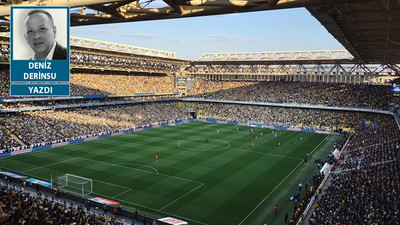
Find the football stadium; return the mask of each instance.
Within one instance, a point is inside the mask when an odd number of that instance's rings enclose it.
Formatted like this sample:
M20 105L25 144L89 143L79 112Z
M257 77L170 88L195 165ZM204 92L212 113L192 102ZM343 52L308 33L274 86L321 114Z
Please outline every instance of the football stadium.
M400 225L400 219L400 78L400 1L340 0L195 1L177 1L163 0L165 7L153 8L148 6L152 1L104 1L100 0L8 1L1 1L0 47L0 224L8 225L17 224L85 224L188 225L373 224ZM59 41L51 43L52 48L44 51L44 41L34 41L49 34L56 36L55 28L39 26L30 21L53 18L35 7L50 7L54 10L69 8L66 26L126 23L176 18L212 16L223 14L303 8L343 46L345 50L280 51L266 52L204 53L196 60L178 58L175 52L79 37L66 35L65 55L59 54ZM20 9L33 9L25 17L25 37L35 54L19 55L19 37L13 35L17 28L13 21ZM25 64L31 69L68 68L54 72L70 75L64 80L56 80L56 74L24 73L21 79L15 76ZM29 95L22 91L28 85Z

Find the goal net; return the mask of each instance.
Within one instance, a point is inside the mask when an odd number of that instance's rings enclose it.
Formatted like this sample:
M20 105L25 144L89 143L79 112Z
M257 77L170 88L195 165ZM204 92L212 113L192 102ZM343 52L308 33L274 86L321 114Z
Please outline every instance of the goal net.
M57 182L54 186L64 191L69 192L76 193L82 195L82 197L91 193L92 193L93 189L93 182L91 179L71 174L65 174L65 175L57 177Z

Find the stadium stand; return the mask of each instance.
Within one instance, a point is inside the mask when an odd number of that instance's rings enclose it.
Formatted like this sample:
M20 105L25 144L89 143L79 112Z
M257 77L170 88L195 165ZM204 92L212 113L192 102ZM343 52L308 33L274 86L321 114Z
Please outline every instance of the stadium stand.
M71 63L74 67L71 74L71 98L50 99L9 98L9 77L8 68L3 66L0 72L0 109L4 110L0 115L0 153L6 153L44 145L124 131L151 125L186 119L192 116L187 109L195 109L198 118L210 118L240 122L254 122L272 125L323 131L348 131L343 141L336 144L335 148L342 149L343 159L335 162L335 171L329 179L330 186L321 192L318 188L325 178L322 173L315 174L311 179L309 188L297 202L291 213L292 224L301 218L313 196L318 196L316 206L308 223L316 224L399 224L400 206L399 190L400 186L399 144L400 134L392 115L362 112L356 112L356 109L390 110L390 105L400 105L400 99L392 96L389 85L380 85L310 82L276 81L251 82L247 81L217 81L194 79L188 85L188 97L199 99L236 100L250 103L261 102L299 104L306 106L351 107L354 111L301 108L274 107L257 105L197 102L177 100L177 95L170 93L178 91L174 80L181 69L179 62L165 59L134 56L101 50L89 51L83 47L74 49L71 58ZM0 223L10 224L23 220L28 224L37 220L48 221L53 220L55 224L62 224L66 221L79 224L101 224L99 217L85 214L83 208L63 205L53 201L36 196L28 195L21 191L2 184L0 196ZM154 95L155 91L164 94ZM106 71L99 69L105 67Z
M400 186L399 147L399 140L400 136L398 130L394 125L394 121L388 120L387 123L383 123L376 127L362 129L350 140L349 145L344 149L345 159L345 165L343 170L333 173L331 184L327 189L323 191L315 206L316 207L309 221L312 224L399 224L399 204L400 200L398 192Z
M177 90L171 80L168 76L148 76L126 75L104 74L84 74L76 73L71 75L71 94L74 95L118 94L147 93L156 92L174 92Z
M186 112L181 110L177 107L177 103L147 103L149 104L126 105L80 108L61 110L52 110L27 112L15 114L1 114L2 120L5 121L5 126L8 131L21 139L25 146L21 146L21 148L32 146L39 146L51 143L72 140L83 137L96 136L109 133L132 129L136 127L140 127L157 123L172 121L189 117Z
M386 117L378 114L373 114L353 112L303 109L276 107L252 106L244 105L224 104L202 103L189 103L189 104L181 106L185 108L196 108L199 112L199 116L207 118L215 118L240 122L246 122L248 121L262 123L272 125L277 125L291 127L299 127L305 129L330 130L339 130L339 128L356 128L365 121L371 120L374 121L378 121Z
M298 82L286 81L262 82L253 82L209 81L200 80L198 84L193 89L189 91L189 95L201 98L224 99L282 103L309 104L316 105L339 106L370 108L387 110L389 107L389 103L395 103L399 104L399 99L394 97L391 93L390 86L361 84L323 83Z

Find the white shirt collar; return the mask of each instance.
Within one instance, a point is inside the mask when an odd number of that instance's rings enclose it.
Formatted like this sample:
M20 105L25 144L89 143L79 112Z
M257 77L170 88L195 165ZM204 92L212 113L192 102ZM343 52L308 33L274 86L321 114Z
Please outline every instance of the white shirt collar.
M54 42L54 44L52 48L44 60L51 60L53 59L54 51L55 53L56 42ZM35 54L32 58L32 60L37 60L36 57L36 56Z

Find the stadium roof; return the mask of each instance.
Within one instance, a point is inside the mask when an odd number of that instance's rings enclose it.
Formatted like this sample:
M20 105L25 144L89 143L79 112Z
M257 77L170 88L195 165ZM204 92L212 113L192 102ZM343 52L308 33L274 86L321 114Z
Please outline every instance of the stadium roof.
M125 22L188 17L257 11L301 7L306 7L337 40L354 56L355 60L361 63L400 64L400 0L273 0L162 0L164 4L151 8L150 5L157 0L84 0L80 1L62 0L1 0L0 5L0 31L5 31L9 29L10 9L11 5L29 6L44 5L48 6L55 5L71 6L71 26Z
M365 63L400 64L400 1L396 0L386 0L378 1L366 1L362 2L352 1L347 1L350 3L331 5L325 5L306 7L312 15L320 21L324 27L359 61Z

